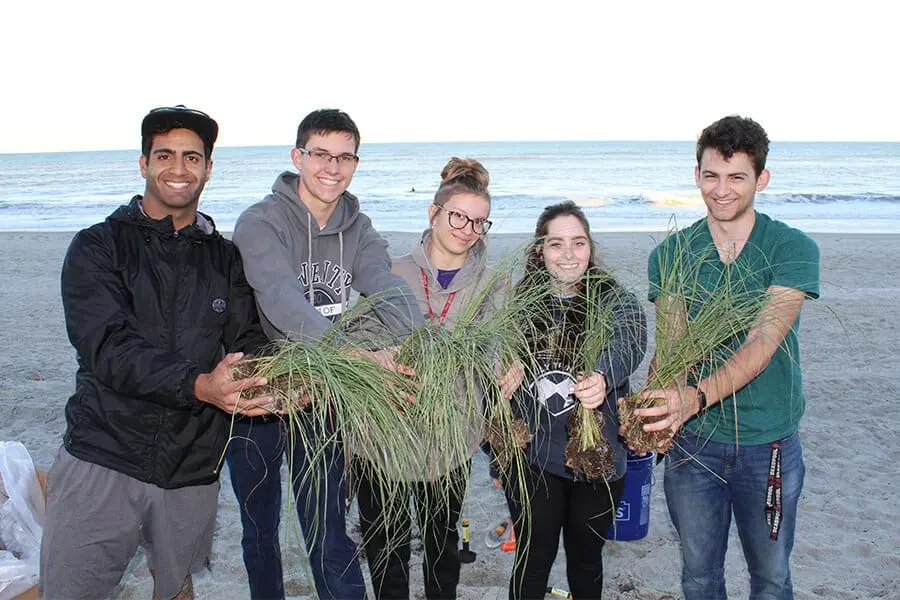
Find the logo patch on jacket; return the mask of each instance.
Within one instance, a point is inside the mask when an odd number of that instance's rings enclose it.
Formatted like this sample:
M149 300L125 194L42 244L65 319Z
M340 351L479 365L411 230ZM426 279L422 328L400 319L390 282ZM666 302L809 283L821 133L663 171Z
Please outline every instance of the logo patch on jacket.
M212 310L215 312L220 314L225 312L227 309L227 301L221 298L217 298L212 301Z
M576 398L571 394L576 382L572 375L563 371L549 371L541 374L530 386L530 390L534 397L555 417L571 411L576 406Z

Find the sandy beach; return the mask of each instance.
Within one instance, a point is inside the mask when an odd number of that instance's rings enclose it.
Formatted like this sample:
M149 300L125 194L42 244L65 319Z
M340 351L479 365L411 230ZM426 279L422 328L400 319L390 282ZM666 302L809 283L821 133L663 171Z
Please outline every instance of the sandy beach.
M900 597L900 559L897 552L900 529L896 457L900 452L898 386L891 374L900 355L900 285L895 266L900 260L900 235L813 234L822 251L822 300L805 304L800 338L808 410L801 426L807 469L792 564L796 598L839 600ZM75 357L65 333L59 290L59 271L72 233L1 233L0 238L0 418L0 440L22 441L39 467L48 468L59 446L65 426L63 408L74 387ZM680 597L680 561L675 533L669 521L662 490L663 465L655 469L649 536L638 542L609 542L604 553L606 598L654 600ZM504 598L513 556L484 546L484 531L506 512L502 495L490 485L483 456L478 455L473 468L473 481L464 515L471 520L476 563L463 565L459 597L467 600ZM199 599L238 600L249 595L239 546L241 531L237 507L226 469L222 476L212 570L194 578L196 594ZM596 234L602 261L641 298L646 298L645 268L647 256L659 233ZM293 598L314 597L297 536L296 518L286 515L282 542L287 593ZM150 599L153 587L144 559L133 560L113 599ZM749 589L737 534L733 528L726 565L729 596L746 599ZM523 244L524 236L491 236L489 244L494 258ZM412 596L424 597L421 584L421 551L414 545ZM386 233L394 255L405 252L416 236ZM551 585L567 587L562 550L551 578ZM639 386L646 374L646 360L632 383ZM355 510L348 526L355 526Z

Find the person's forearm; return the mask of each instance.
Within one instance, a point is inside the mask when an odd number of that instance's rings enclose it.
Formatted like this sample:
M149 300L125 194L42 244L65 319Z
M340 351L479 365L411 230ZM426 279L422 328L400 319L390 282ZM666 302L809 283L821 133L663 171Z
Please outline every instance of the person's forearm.
M804 296L802 292L785 288L773 288L771 297L741 347L719 368L708 377L697 383L697 387L705 394L707 407L734 395L765 370L774 355L789 333L800 312Z
M767 341L760 335L750 338L723 365L701 381L695 386L705 394L707 407L733 396L761 373L768 365L777 347L773 348L771 341Z

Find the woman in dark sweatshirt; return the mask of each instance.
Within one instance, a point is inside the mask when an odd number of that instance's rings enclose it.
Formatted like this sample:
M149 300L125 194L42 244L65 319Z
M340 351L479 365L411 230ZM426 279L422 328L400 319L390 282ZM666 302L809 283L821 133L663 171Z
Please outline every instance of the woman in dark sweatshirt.
M537 286L550 286L543 307L531 321L530 349L537 373L515 398L515 409L525 420L533 437L527 448L525 469L508 478L505 490L518 537L517 554L510 584L509 598L543 598L562 532L566 552L568 582L574 598L601 598L603 576L601 555L607 532L624 489L626 449L617 432L619 426L616 399L629 393L629 377L643 359L646 348L646 319L637 299L597 265L589 224L582 210L571 201L547 207L537 220L534 243L529 247L523 279L516 287L520 293L533 293ZM614 475L590 480L566 467L565 449L570 436L568 421L579 401L586 408L599 410L603 417L602 435L612 448ZM599 309L609 311L612 326L609 339L592 371L583 368L584 356L579 356L586 316ZM587 298L593 298L597 306L587 307Z

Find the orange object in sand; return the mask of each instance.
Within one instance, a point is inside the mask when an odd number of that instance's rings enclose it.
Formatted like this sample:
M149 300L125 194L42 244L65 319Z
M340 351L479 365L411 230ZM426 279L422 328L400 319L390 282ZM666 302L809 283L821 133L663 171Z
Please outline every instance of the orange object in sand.
M492 529L486 532L485 539L485 543L488 548L498 548L503 542L511 522L508 516Z
M515 530L514 525L510 521L510 539L502 543L500 547L502 551L507 552L515 552L516 548L516 541Z

